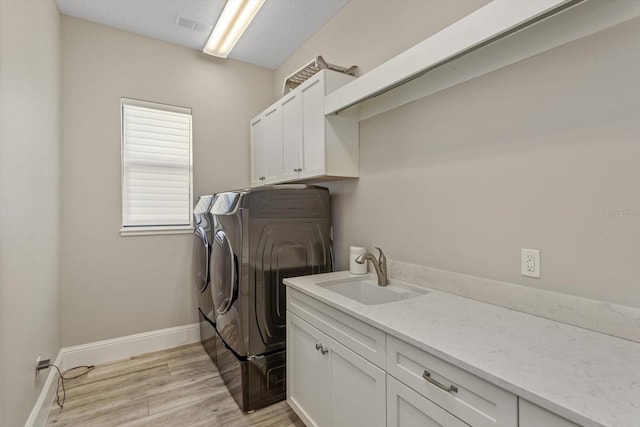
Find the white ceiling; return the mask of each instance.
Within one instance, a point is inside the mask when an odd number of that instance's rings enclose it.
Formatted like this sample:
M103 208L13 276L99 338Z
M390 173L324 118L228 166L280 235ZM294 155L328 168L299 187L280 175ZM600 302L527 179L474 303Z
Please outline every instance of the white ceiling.
M195 49L201 51L213 26L224 6L226 0L56 0L60 13ZM323 26L326 22L346 4L349 0L266 0L250 26L231 52L229 58L273 69L277 67Z

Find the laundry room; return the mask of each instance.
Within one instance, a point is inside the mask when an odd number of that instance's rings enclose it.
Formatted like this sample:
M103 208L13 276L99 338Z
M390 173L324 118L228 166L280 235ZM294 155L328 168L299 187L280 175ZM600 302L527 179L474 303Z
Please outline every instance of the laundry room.
M640 0L0 0L0 426L514 426L639 426L640 422L640 202L640 49Z

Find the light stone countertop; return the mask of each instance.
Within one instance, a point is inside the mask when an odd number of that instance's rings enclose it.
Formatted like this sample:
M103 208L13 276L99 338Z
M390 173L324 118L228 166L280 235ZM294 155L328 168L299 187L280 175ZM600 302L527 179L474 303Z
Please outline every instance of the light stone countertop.
M603 334L462 297L433 290L428 294L402 301L370 306L362 304L316 285L321 282L358 277L346 272L324 274L285 279L285 284L447 361L490 382L572 421L585 426L640 426L640 344ZM375 280L375 275L368 275Z

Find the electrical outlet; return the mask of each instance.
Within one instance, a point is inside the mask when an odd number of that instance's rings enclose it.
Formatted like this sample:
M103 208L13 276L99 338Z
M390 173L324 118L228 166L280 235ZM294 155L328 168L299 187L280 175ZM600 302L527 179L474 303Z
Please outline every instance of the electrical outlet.
M35 369L36 382L38 382L39 378L39 373L40 369L39 368L41 357L42 356L38 356L36 360L36 371Z
M523 276L535 278L540 278L540 250L531 249L527 249L521 248L521 275Z
M36 360L36 383L39 379L39 372L44 369L48 369L50 366L51 359L42 359L39 355Z

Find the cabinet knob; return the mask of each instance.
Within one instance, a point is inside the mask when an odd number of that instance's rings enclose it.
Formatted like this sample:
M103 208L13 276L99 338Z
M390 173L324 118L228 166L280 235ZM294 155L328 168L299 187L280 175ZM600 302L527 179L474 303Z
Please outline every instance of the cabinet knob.
M324 355L328 353L329 351L329 349L324 347L322 344L318 343L316 343L315 346L316 350L318 350Z

